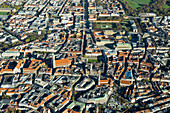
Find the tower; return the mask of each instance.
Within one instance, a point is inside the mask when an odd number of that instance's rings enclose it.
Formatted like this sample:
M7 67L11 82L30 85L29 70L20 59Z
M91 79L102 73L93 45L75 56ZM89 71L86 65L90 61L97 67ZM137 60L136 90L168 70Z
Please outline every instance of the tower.
M56 67L55 62L55 56L53 52L52 57L53 68L55 68Z
M101 74L100 76L100 71L99 69L98 81L98 85L100 85L100 78Z
M92 67L92 62L90 65L90 73L91 75L93 70Z

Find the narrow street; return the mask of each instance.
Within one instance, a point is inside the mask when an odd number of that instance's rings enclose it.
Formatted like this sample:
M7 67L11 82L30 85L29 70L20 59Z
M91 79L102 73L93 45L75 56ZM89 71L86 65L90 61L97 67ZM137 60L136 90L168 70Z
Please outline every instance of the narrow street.
M57 13L58 16L64 9L65 7L65 5L68 1L69 0L65 0L65 1L61 8Z
M45 5L44 6L41 10L41 11L38 12L34 15L38 17L39 17L39 16L42 12L47 6L49 4L49 0L47 0ZM36 18L30 23L29 28L30 28L32 24L33 24L35 20L38 20Z
M66 30L66 38L64 42L61 47L57 50L56 54L60 52L63 47L64 47L67 42L67 40L69 36L68 34L68 30Z

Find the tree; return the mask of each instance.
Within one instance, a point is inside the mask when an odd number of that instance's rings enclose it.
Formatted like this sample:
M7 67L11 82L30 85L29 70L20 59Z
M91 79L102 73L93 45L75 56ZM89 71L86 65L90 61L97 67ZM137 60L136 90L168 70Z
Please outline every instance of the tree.
M150 81L149 78L147 78L142 81L148 83Z
M130 31L130 27L125 27L125 31L129 32Z
M129 37L130 42L132 39L132 37Z
M30 42L30 38L28 38L24 41L27 43Z
M44 65L43 67L48 68L48 65Z
M85 53L84 58L87 58L87 55Z
M15 9L18 10L20 9L20 6L15 6Z
M6 95L6 92L2 92L2 97L3 99Z
M45 35L46 33L46 31L45 30L40 31L43 32L41 33Z
M18 43L16 42L11 45L14 46Z
M50 30L48 30L48 34L51 34L52 31Z
M72 100L75 101L75 96L72 96Z
M18 110L18 113L22 113L22 111L20 110Z
M9 47L6 43L4 46L5 49L9 48Z

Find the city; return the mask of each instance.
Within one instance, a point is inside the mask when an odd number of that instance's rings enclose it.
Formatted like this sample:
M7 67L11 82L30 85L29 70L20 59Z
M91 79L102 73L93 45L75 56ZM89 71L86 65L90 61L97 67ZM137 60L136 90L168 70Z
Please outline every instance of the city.
M0 0L0 113L168 113L170 110L170 11L170 2L167 0L143 0ZM151 11L148 9L152 7L157 9ZM155 4L161 5L156 7ZM160 11L159 7L163 8Z

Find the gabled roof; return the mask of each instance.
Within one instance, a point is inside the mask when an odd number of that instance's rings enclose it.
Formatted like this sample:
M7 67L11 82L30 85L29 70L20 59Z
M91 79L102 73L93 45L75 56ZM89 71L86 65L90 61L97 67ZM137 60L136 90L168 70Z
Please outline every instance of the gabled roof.
M126 80L120 80L120 83L123 85L131 85L131 82Z
M63 66L67 66L71 64L71 60L67 59L61 59L59 60L55 60L55 66L58 67Z

